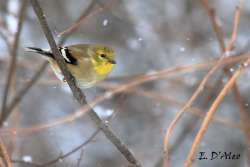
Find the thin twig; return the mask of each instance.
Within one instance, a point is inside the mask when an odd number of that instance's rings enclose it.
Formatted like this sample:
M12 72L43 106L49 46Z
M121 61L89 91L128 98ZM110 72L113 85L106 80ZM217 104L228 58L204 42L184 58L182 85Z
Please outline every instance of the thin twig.
M166 103L171 104L177 107L183 106L184 103L183 102L175 101L177 100L170 97L164 96L163 96L153 91L146 90L142 90L137 88L137 89L128 90L129 92L134 93L138 95L143 96L150 98L154 100L160 101ZM221 118L217 117L212 119L213 123L217 124L218 125L222 125L226 127L232 128L236 128L240 129L243 127L239 124L233 123L233 122L228 120L224 118ZM203 119L205 116L205 112L202 110L198 108L194 107L190 107L189 111L188 109L187 111L191 113L193 115L201 119Z
M168 151L168 145L170 137L174 128L176 124L180 119L187 109L190 108L193 103L197 98L202 91L206 83L210 77L220 65L220 61L222 61L226 55L226 54L222 54L222 55L219 62L218 60L218 64L213 67L203 79L196 90L188 101L180 111L178 111L174 119L170 124L167 130L166 134L164 138L164 142L163 159L163 166L166 167L168 166L168 156L169 158ZM236 38L237 27L239 18L238 12L236 12L235 17L236 22L237 23L233 24L233 29L232 36L229 42L228 46L225 50L225 53L228 51L230 51ZM221 37L220 34L221 34L217 25L216 22L213 22L214 29L216 33L219 37ZM219 42L222 46L223 48L224 44L225 43ZM203 1L207 7L207 1Z
M221 91L214 101L206 115L206 116L196 137L192 145L192 147L189 153L184 165L185 167L189 167L191 164L193 160L194 155L199 144L204 135L209 124L219 105L224 98L234 85L236 81L239 77L242 71L242 68L239 68L230 79L228 82Z
M237 83L234 84L233 90L234 98L239 109L239 111L241 122L242 130L244 134L247 147L250 147L250 139L248 122L249 122L247 111L245 109L242 99L241 94L238 88ZM208 3L207 0L202 0L204 6L209 16L213 28L216 33L216 35L218 42L219 42L221 51L225 52L225 45L223 41L223 34L221 28L220 28L218 23L217 23L215 18L216 18L212 9L210 8ZM232 75L228 66L227 65L224 69L224 73L229 77L227 78L231 78ZM250 152L248 148L247 153L248 164L250 167ZM221 33L222 35L220 35Z
M24 0L20 9L18 21L17 33L15 35L14 44L13 42L13 47L11 50L11 60L8 72L6 83L3 96L1 111L1 120L7 114L9 114L4 110L6 110L6 106L8 98L10 86L11 86L12 78L12 77L14 73L16 68L17 54L18 47L19 43L20 36L23 25L25 15L26 7L28 3L27 2L29 1L25 0Z
M34 166L38 166L47 167L52 165L64 159L78 151L91 142L97 135L100 131L100 129L97 129L88 139L78 146L74 148L68 152L64 154L60 155L56 158L45 163L41 164L35 163L33 164ZM20 163L24 163L24 164L27 162L20 160L12 160L13 162ZM77 163L77 166L81 165L80 164L82 153L84 151L81 151L81 154L79 159ZM109 120L113 118L114 113L107 119ZM32 165L32 164L32 163L29 162L28 164Z
M216 35L218 43L219 43L220 49L222 53L225 51L224 36L223 32L219 23L218 24L218 19L216 17L214 9L210 8L208 2L208 0L201 0L202 4L204 7L209 17L210 21L212 25L212 27Z
M92 0L92 1L87 9L87 12L85 12L82 14L80 16L75 22L74 24L69 27L65 30L59 33L58 36L63 36L73 32L73 31L77 30L83 21L87 18L97 14L103 11L105 10L103 9L108 9L112 7L113 6L112 4L114 3L110 3L104 6L98 8L93 12L92 13L93 8L99 4L101 4L97 1L99 0Z
M224 87L216 98L215 100L208 111L199 131L195 138L191 148L184 165L186 167L190 167L191 163L192 165L193 158L197 148L203 137L208 127L209 123L211 120L221 102L227 94L233 87L234 86L236 81L240 75L244 68L243 67L245 66L241 65L239 68L230 79L228 82ZM228 52L232 49L233 44L236 39L239 22L240 16L240 10L242 6L243 1L240 1L239 6L236 7L234 18L232 33L230 40L225 50L225 53Z
M26 161L20 160L12 160L13 163L19 163L32 165L42 167L47 167L52 165L58 162L63 159L67 158L68 157L76 152L81 149L92 141L96 136L99 132L101 130L96 130L88 139L81 144L74 148L68 152L62 155L60 155L56 158L47 162L42 164L40 163L34 163L34 164L29 162L27 163Z
M249 124L248 114L245 109L245 105L243 103L240 92L238 88L237 86L236 88L236 84L233 89L234 97L235 100L239 108L240 120L241 118L241 124L242 130L245 136L245 140L247 148L249 148L250 148L250 135L249 131L250 133L248 122ZM250 150L248 149L247 150L247 155L248 163L250 166Z
M211 16L210 15L213 15L208 11L212 11L212 10L209 6L207 2L207 0L202 0L203 3L205 8L208 13L209 17L210 16L210 20L213 24L212 23L213 27L213 28L215 32L222 32L221 28L220 28L218 23L216 23L215 15ZM225 48L224 44L225 45L223 41L223 34L221 35L218 34L220 33L216 33L217 40L219 41L221 50L224 52L225 52ZM235 88L234 93L236 97L237 95L237 98L234 100L238 101L238 102L243 100L241 100L241 96L237 86L237 85L236 83L234 90ZM229 79L231 76L228 66L227 68L227 65L224 69L224 72L228 75ZM240 110L245 110L243 106L242 108L242 103L238 103L239 105ZM235 15L235 19L238 20L239 14L237 15ZM245 114L242 115L247 115L246 112L247 111L243 111ZM238 99L239 98L240 98L239 101L237 100L236 99ZM247 119L246 122L248 122ZM217 31L215 30L218 29ZM223 42L220 42L221 41Z
M1 132L2 134L15 132L15 136L21 135L25 135L36 132L46 129L50 128L74 121L82 116L87 112L86 108L81 107L83 108L82 109L60 119L54 120L49 123L44 124L34 125L32 127L20 128L7 128L2 130ZM114 85L109 83L108 85L103 83L102 87L106 89L111 89L110 92L112 92L113 96L119 93L134 93L138 95L143 96L154 99L154 100L161 101L166 103L170 103L175 106L183 106L183 103L175 100L169 97L162 96L158 94L153 91L138 89L140 88L129 87L121 92L116 92L116 90L121 86L117 85ZM225 119L219 118L214 118L213 121L218 124L223 125L227 127L234 128L243 128L238 124L233 123L230 121ZM193 107L191 107L189 111L191 113L199 118L204 118L205 116L204 112L197 108ZM105 93L92 100L96 103L92 105L96 105L102 102L106 99L106 93Z
M10 103L11 104L7 107L6 108L7 115L4 117L7 117L2 119L5 120L6 120L11 113L14 108L21 102L23 96L24 97L32 87L42 75L45 70L46 70L48 62L45 62L37 71L29 82L21 90L13 99ZM71 33L69 33L59 40L58 45L62 45L66 40L73 31L71 31ZM2 123L1 122L5 122L0 120L0 125L0 127ZM88 13L88 11L84 12L87 13Z
M133 88L147 82L154 81L161 79L162 79L183 73L192 72L192 71L205 69L210 67L216 63L216 61L211 61L213 62L206 63L202 63L193 65L181 66L164 69L154 73L155 74L149 74L141 75L134 79L126 83L112 88L112 90L107 93L113 96L120 93L128 91ZM84 114L88 111L86 107L82 107L80 111L75 113L70 116L67 116L67 118L63 118L58 120L52 121L52 123L46 123L46 125L40 125L32 126L32 128L13 128L9 129L11 131L15 131L15 133L30 133L44 129L56 126L57 125L65 123L70 122L78 118ZM246 60L249 56L250 55L246 54L245 55L233 57L226 57L222 64L225 65L238 62L244 60ZM92 106L94 106L98 104L104 100L107 99L106 93L103 95L101 95L97 98L92 101ZM8 131L8 130L7 128L6 131Z
M32 78L24 87L24 88L20 90L20 91L14 98L10 104L9 107L6 108L6 113L2 118L1 116L0 122L0 126L2 126L3 122L7 120L13 109L17 106L24 96L30 89L38 80L42 75L46 68L48 64L48 62L44 62L39 69Z
M182 73L186 72L184 73L190 72L201 69L208 68L215 64L218 60L207 63L203 63L191 65L184 66L180 66L164 69L157 72L153 74L148 74L139 76L131 81L128 82L119 86L118 88L111 91L110 94L113 95L117 94L121 92L125 91L130 88L137 86L144 83L173 76ZM250 56L247 54L244 55L235 57L228 57L223 60L222 65L226 65L228 64L237 62L248 58ZM92 102L91 101L92 105L97 105L98 102L102 101L104 97L100 97L98 98ZM73 118L69 119L64 121L67 121L65 122L73 120ZM84 111L86 112L87 110L85 107Z
M206 84L208 80L220 66L225 56L222 56L216 64L210 70L204 77L200 83L198 87L193 94L186 104L178 111L174 118L171 122L168 128L167 129L164 139L163 157L163 166L166 167L168 166L168 162L169 156L168 149L169 145L168 147L169 140L171 136L173 130L177 123L181 118L188 108L189 109L192 105L193 103L202 92L204 90L205 84Z
M76 30L77 30L77 29L82 21L85 20L85 19L91 12L96 5L97 4L97 0L92 0L88 7L87 8L80 16L75 22L74 24L62 32L58 34L60 35L57 36L63 36L71 33Z
M0 138L0 157L1 161L0 159L1 162L0 162L0 166L3 167L12 167L12 166L9 156L5 147L4 144ZM5 165L3 166L1 166L1 165Z
M241 120L242 130L244 134L247 147L250 147L250 139L248 122L249 122L247 111L245 109L242 99L241 94L238 88L238 87L236 82L233 88L233 90L234 98L239 109L240 118ZM220 26L219 25L216 21L217 20L214 14L214 10L210 8L207 0L202 0L204 6L206 11L207 11L209 17L212 24L212 26L216 34L217 39L219 43L220 48L222 52L225 52L225 47L223 34ZM230 71L230 67L226 66L224 69L224 73L226 74L228 78L231 78L232 75ZM250 151L248 150L247 149L247 154L248 164L250 167ZM235 19L237 19L236 17Z
M108 125L104 123L101 119L95 112L87 103L85 97L80 88L78 88L75 82L75 78L71 75L69 71L68 71L62 56L61 55L56 44L48 25L44 14L41 7L37 0L31 0L31 3L34 10L40 23L46 37L51 48L53 54L69 86L75 98L76 98L80 105L84 105L88 106L89 110L88 114L92 120L101 130L105 135L116 147L130 163L135 165L139 167L140 166L141 166L130 150L128 148L111 130Z
M98 133L99 133L100 129L96 130L88 139L89 140L87 140L81 144L65 154L59 156L55 159L50 161L43 164L41 165L44 166L49 166L61 160L66 158L79 150L85 146L93 140Z
M127 75L123 76L118 76L112 77L107 79L107 81L123 81L124 79L124 82L128 80L133 81L136 79L141 79L142 76L146 79L139 84L143 84L146 82L154 81L167 78L169 77L169 75L173 76L177 75L181 73L184 74L190 72L194 72L198 70L205 70L210 68L220 59L216 59L214 60L202 63L193 64L189 65L178 66L164 69L154 72L154 75L150 74L138 74L130 76ZM238 53L233 56L227 57L226 56L224 60L221 64L221 66L228 66L234 65L246 60L250 57L249 53ZM55 79L51 79L53 80L46 80L41 81L40 85L48 84L52 84L59 83L59 81ZM26 65L31 63L29 62L21 62L18 64L22 67L27 68L34 71L34 67L27 67ZM27 82L30 80L22 80L22 82ZM0 59L0 64L5 62L3 62L2 63ZM0 84L2 84L1 81Z

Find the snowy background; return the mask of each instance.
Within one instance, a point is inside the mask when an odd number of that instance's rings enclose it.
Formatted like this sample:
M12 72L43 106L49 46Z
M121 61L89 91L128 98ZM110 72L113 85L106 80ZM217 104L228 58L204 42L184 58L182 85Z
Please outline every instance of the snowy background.
M160 70L200 63L206 63L217 59L220 55L219 46L207 15L200 1L182 0L169 1L159 0L128 0L124 1L114 0L98 0L98 5L92 12L81 24L77 30L70 35L65 45L79 43L98 43L110 46L115 50L117 63L108 80L104 83L116 85L128 83L136 74L153 74ZM56 158L60 155L68 152L88 139L96 128L87 115L74 120L39 129L38 126L45 126L68 117L78 110L79 106L68 90L60 84L49 67L45 73L26 95L8 120L4 124L4 129L1 135L12 159L41 164ZM104 119L109 119L110 125L117 135L124 141L144 167L162 167L163 139L167 128L177 112L191 96L208 69L204 68L188 72L178 73L162 79L142 84L129 91L111 97L98 104L93 109ZM214 151L227 151L241 154L240 160L227 160L199 161L196 157L193 166L213 167L220 166L230 167L241 166L247 166L246 152L250 149L246 147L244 134L238 126L240 122L239 112L232 93L224 99L217 112L215 118L229 122L220 124L212 122L209 127L196 155L201 151L209 152ZM18 61L16 77L16 83L12 88L10 99L19 91L32 76L44 60L37 55L25 52L24 47L31 46L45 48L49 47L41 28L30 4L29 3L27 10L18 51ZM129 164L101 132L94 139L79 151L51 165L55 167L76 167L81 156L80 167L125 167ZM50 27L54 34L56 41L60 40L58 34L72 25L90 4L91 0L40 0ZM200 126L202 119L187 112L175 128L170 143L170 167L179 167L183 165L190 148ZM21 1L17 0L0 0L0 31L7 35L9 42L13 41L13 35L16 31L17 16ZM209 81L202 94L193 106L205 113L227 80L222 70L218 70ZM215 10L227 41L230 37L234 11L238 1L218 0L210 0L210 4ZM249 23L250 11L250 2L246 1L243 8L236 42L234 46L235 52L247 48L250 34ZM1 80L0 93L3 94L9 61L9 53L4 40L0 38L0 70ZM250 74L248 68L237 82L245 108L249 115L250 90L249 81ZM84 90L89 102L111 90L98 86ZM34 166L34 164L14 163L14 167ZM139 91L154 93L155 97L138 93ZM236 66L232 66L230 72L234 72ZM100 7L104 7L100 12L96 12ZM216 84L219 80L223 80L220 84Z

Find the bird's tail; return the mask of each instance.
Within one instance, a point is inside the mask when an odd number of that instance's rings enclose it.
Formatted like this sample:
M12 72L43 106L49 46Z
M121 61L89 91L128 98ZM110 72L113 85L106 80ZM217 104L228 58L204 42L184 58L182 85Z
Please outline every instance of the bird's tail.
M42 55L46 56L50 58L54 58L53 54L51 52L44 50L40 48L32 47L26 47L26 49L25 47L26 51L31 52L38 53Z

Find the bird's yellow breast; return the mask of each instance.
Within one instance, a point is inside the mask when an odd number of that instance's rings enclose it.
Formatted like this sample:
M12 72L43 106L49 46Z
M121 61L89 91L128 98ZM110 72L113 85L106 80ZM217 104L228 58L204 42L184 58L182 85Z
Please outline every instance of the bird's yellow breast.
M104 62L99 64L95 66L94 65L95 71L97 74L98 75L102 75L100 76L106 75L112 70L113 66L113 64L106 62Z

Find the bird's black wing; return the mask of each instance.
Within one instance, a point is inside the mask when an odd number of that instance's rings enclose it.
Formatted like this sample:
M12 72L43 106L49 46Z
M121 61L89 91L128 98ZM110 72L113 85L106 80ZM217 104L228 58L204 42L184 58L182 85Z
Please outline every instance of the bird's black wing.
M72 64L73 65L77 65L77 59L73 57L68 48L66 47L59 47L59 50L63 57L66 63Z

